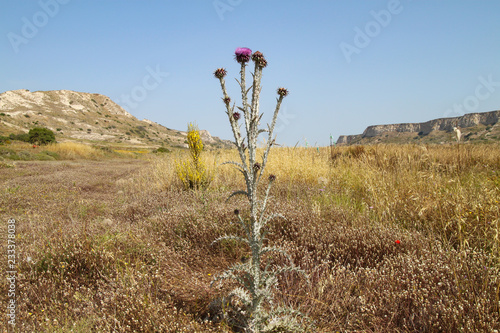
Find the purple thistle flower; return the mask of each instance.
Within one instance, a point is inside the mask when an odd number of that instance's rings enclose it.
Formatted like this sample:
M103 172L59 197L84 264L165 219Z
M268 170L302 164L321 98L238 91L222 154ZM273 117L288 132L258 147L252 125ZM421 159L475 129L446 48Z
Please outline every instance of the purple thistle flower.
M240 113L238 112L234 112L233 115L233 117L236 121L240 119Z
M235 215L239 215L239 213L240 213L238 209L235 209L234 212Z
M235 51L235 57L238 63L245 63L249 61L252 53L251 49L243 47L237 47Z
M221 79L227 75L227 71L223 68L219 68L214 72L214 76L219 79Z
M270 174L272 175L269 175L269 181L272 182L276 180L276 176L274 174Z
M224 103L227 105L229 105L231 101L230 97L225 97L227 98L223 98Z
M261 164L257 162L253 165L253 168L255 172L256 172L261 169Z

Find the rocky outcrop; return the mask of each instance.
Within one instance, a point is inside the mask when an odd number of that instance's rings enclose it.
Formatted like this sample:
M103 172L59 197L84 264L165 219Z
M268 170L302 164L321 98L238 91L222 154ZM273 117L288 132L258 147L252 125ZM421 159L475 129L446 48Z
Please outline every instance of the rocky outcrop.
M357 134L359 135L340 135L336 143L339 145L348 145L362 138L362 134Z
M31 112L55 112L70 113L94 111L94 110L105 111L110 114L124 116L130 118L134 117L106 96L99 94L85 93L66 90L42 91L31 92L25 89L9 91L0 94L0 110L10 112L11 116L16 116L16 110L25 114Z
M372 138L388 132L396 132L417 133L420 135L427 135L434 131L442 131L449 132L453 131L453 127L465 128L472 127L479 125L493 125L499 122L500 114L500 110L494 111L479 113L472 113L457 117L445 118L436 119L421 123L408 123L381 125L373 125L366 128L363 134L355 135L341 135L336 142L339 144L350 144L358 140L365 138Z
M0 136L7 136L14 134L27 133L32 127L44 127L53 131L56 135L56 140L61 141L82 140L97 143L140 144L152 147L163 146L182 147L186 138L184 133L165 127L151 120L139 120L108 97L100 94L79 92L67 90L39 91L31 92L25 89L4 92L0 94ZM209 147L233 147L230 143L213 136L207 131L200 131L205 144Z

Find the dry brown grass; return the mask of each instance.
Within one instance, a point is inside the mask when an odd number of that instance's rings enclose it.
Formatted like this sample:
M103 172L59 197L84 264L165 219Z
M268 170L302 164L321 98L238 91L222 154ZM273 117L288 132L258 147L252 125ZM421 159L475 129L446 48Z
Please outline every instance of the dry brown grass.
M61 143L51 144L44 147L44 149L58 154L61 159L96 159L103 158L105 155L103 151L92 147L88 145L72 142L63 142Z
M332 162L329 149L279 148L271 153L267 171L277 175L270 210L284 214L287 219L276 219L270 226L269 243L285 248L296 264L309 273L311 284L292 274L282 276L277 301L298 308L316 321L316 332L492 332L500 329L500 278L499 249L500 148L494 145L477 146L422 146L378 146L358 148L338 148ZM216 167L223 161L237 158L234 151L207 152L205 163L214 170L215 179L206 191L182 191L173 167L182 152L144 160L43 162L18 162L14 168L0 168L0 220L15 218L18 222L17 236L19 261L17 322L19 332L232 332L228 326L216 320L221 310L216 300L224 291L209 287L213 277L248 254L246 247L230 242L210 245L218 236L241 233L234 221L233 209L237 208L244 212L247 206L241 198L225 199L229 194L243 186L240 176L229 166ZM3 305L7 299L7 286L3 283L0 293ZM282 258L270 258L279 264Z
M106 150L100 149L87 144L72 142L67 142L55 143L39 146L35 146L31 144L22 142L16 142L6 145L0 145L0 160L10 161L15 160L38 160L42 161L59 160L79 160L83 159L94 160L98 160L111 157L119 157L124 154L117 153L113 153L110 149ZM126 157L130 158L130 154Z

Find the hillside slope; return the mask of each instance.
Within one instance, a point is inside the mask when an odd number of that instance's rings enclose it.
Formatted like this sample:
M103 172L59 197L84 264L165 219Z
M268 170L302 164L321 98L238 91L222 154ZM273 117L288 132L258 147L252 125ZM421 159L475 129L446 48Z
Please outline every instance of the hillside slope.
M453 127L461 129L463 141L500 141L500 110L487 112L466 114L458 117L442 118L436 119L421 123L408 123L381 125L374 125L367 127L362 134L354 135L342 135L337 139L337 144L357 144L382 143L408 143L412 142L431 143L439 143L448 142L454 139L454 134Z
M154 147L163 146L168 147L185 146L186 133L168 128L147 119L141 120L136 118L106 96L99 94L84 93L66 90L44 91L31 92L27 90L12 90L0 94L0 135L7 136L12 133L16 134L28 132L32 127L46 127L55 132L57 141L79 141L97 144L108 144L135 145ZM200 131L205 144L210 147L229 147L229 142L210 135L209 131Z

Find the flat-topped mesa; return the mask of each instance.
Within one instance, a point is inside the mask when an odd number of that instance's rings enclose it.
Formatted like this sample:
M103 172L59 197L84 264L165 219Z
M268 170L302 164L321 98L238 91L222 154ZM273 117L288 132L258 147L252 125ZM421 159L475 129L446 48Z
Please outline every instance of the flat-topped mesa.
M337 144L349 144L363 138L371 138L379 136L384 133L393 132L418 133L421 135L426 135L434 131L439 131L452 132L454 127L465 128L473 127L479 125L485 125L485 126L497 124L499 122L500 114L500 110L487 112L466 114L462 116L436 119L421 123L406 123L368 126L362 134L354 135L340 135L337 141Z
M476 113L472 113L457 117L449 118L441 118L421 123L407 123L384 125L375 125L367 127L361 136L366 137L373 137L385 132L413 132L427 134L433 131L439 130L448 132L453 131L453 127L457 127L464 128L476 126L480 124L485 125L492 125L497 123L500 117L500 111L490 111L492 112Z

